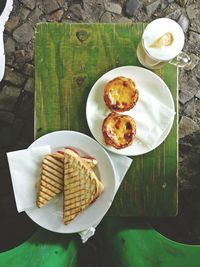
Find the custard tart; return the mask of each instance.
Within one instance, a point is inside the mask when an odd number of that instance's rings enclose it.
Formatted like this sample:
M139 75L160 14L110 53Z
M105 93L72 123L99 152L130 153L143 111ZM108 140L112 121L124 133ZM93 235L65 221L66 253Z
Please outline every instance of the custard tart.
M104 89L104 99L105 103L107 106L111 111L122 112L127 111L134 107L138 100L139 95L139 91L136 89L136 85L131 79L124 77L120 76L115 78L109 82L107 84Z
M105 118L102 127L102 131L105 141L106 144L112 146L117 149L121 149L127 147L131 145L136 134L136 125L135 121L131 116L118 114L119 113L112 112Z

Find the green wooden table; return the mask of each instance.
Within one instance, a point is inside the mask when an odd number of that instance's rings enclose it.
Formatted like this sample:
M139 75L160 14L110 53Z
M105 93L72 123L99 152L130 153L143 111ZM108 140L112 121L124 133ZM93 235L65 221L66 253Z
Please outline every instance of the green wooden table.
M36 79L35 106L35 139L49 132L63 129L79 131L86 134L91 135L86 122L85 108L87 97L91 88L97 79L107 71L119 66L132 65L140 66L136 56L136 48L146 24L139 23L137 24L75 24L53 23L42 23L37 26L36 33L36 52L35 57ZM127 216L175 216L177 211L177 115L176 117L171 132L165 141L155 150L145 155L134 157L132 165L123 181L109 212L110 215ZM176 67L167 64L165 67L155 72L166 82L173 96L176 107L177 109L177 71Z

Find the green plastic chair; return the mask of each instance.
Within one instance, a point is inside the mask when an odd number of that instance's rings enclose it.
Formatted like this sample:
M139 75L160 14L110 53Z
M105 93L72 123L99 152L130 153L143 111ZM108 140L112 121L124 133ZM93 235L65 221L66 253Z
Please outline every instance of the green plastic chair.
M113 266L118 267L200 267L200 245L188 245L175 242L165 237L151 227L144 219L140 220L132 218L106 218L104 221L104 232L108 250L112 256Z
M32 237L22 244L15 248L5 252L0 253L0 266L21 267L69 267L73 267L77 266L77 261L78 241L77 236L73 235L68 235L56 234L46 230L39 228L33 235Z

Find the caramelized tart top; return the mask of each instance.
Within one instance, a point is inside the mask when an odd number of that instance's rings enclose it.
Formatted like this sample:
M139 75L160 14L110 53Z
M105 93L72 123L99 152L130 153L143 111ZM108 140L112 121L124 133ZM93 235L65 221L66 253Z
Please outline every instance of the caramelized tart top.
M130 79L125 77L120 76L115 78L109 82L108 83L105 87L104 90L104 100L107 106L110 110L118 112L122 112L127 111L134 107L138 100L139 94L139 93L134 82Z
M112 112L105 119L102 126L102 131L106 144L112 146L117 149L121 149L130 146L132 143L136 133L136 125L135 120L131 117L127 115L123 115Z

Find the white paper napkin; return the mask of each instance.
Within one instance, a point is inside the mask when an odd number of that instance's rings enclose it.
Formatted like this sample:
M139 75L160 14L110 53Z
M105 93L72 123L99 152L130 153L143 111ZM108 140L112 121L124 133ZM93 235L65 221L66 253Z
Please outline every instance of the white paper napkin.
M123 179L130 166L132 162L132 159L128 157L112 153L107 151L109 155L112 160L114 166L116 178L116 189L115 194L116 194ZM81 237L83 243L85 243L89 238L95 234L95 230L103 218L102 216L102 219L98 222L92 227L81 232L79 234Z
M37 179L40 175L41 169L41 162L44 156L51 152L50 146L46 145L48 146L43 146L35 148L30 149L26 149L7 153L8 160L14 192L15 198L16 203L18 212L22 212L23 211L34 207L36 202L36 196L32 192L37 183Z
M137 127L136 136L139 141L143 143L150 148L156 144L165 130L166 130L173 119L175 114L174 110L170 108L162 103L155 97L147 92L143 90L140 94L138 102L132 110L130 115L134 117Z

